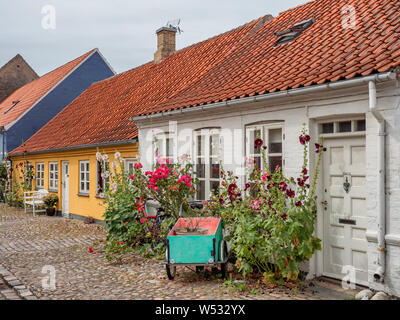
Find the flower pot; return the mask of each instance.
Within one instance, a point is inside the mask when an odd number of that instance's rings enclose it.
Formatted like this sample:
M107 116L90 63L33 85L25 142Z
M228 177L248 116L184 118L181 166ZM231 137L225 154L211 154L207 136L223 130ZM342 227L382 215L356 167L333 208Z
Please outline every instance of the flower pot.
M54 207L52 208L46 208L46 214L49 216L54 216L55 212L55 208Z

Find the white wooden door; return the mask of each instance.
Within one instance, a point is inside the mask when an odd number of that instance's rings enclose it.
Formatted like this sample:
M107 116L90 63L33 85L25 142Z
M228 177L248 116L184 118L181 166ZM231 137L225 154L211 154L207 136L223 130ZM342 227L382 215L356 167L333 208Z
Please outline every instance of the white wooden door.
M65 217L69 217L69 162L67 161L63 161L62 164L62 215Z
M324 180L323 191L324 232L323 239L324 274L342 280L347 272L343 273L343 266L350 266L354 267L357 284L368 284L367 241L365 235L367 227L366 192L366 166L365 137L361 137L335 138L326 139L324 144L327 148L323 162L324 166L323 171Z

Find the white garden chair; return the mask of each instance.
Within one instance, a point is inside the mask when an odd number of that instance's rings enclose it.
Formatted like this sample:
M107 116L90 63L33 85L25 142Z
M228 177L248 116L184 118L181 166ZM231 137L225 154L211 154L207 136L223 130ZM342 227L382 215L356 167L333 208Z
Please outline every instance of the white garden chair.
M24 204L25 214L27 211L27 206L31 206L33 211L33 215L36 216L36 213L43 212L47 211L44 209L40 209L41 206L44 205L43 199L47 194L48 196L48 191L43 189L36 191L30 191L24 192Z

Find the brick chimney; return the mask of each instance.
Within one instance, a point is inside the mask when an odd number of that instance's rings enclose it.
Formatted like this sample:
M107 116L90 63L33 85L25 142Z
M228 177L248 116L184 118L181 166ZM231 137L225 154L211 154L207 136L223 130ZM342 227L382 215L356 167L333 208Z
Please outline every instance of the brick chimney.
M170 55L175 52L176 35L177 29L174 27L162 27L156 31L157 37L157 50L154 55L154 63L158 63Z

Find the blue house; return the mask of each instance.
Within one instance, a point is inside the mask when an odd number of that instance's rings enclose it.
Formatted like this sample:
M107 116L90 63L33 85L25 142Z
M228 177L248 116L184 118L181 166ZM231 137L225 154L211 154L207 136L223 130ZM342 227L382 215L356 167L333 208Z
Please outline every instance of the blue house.
M25 85L15 91L0 103L0 158L3 159L6 153L11 151L19 146L33 135L94 82L100 81L115 75L115 73L112 68L104 58L98 49L93 50Z

